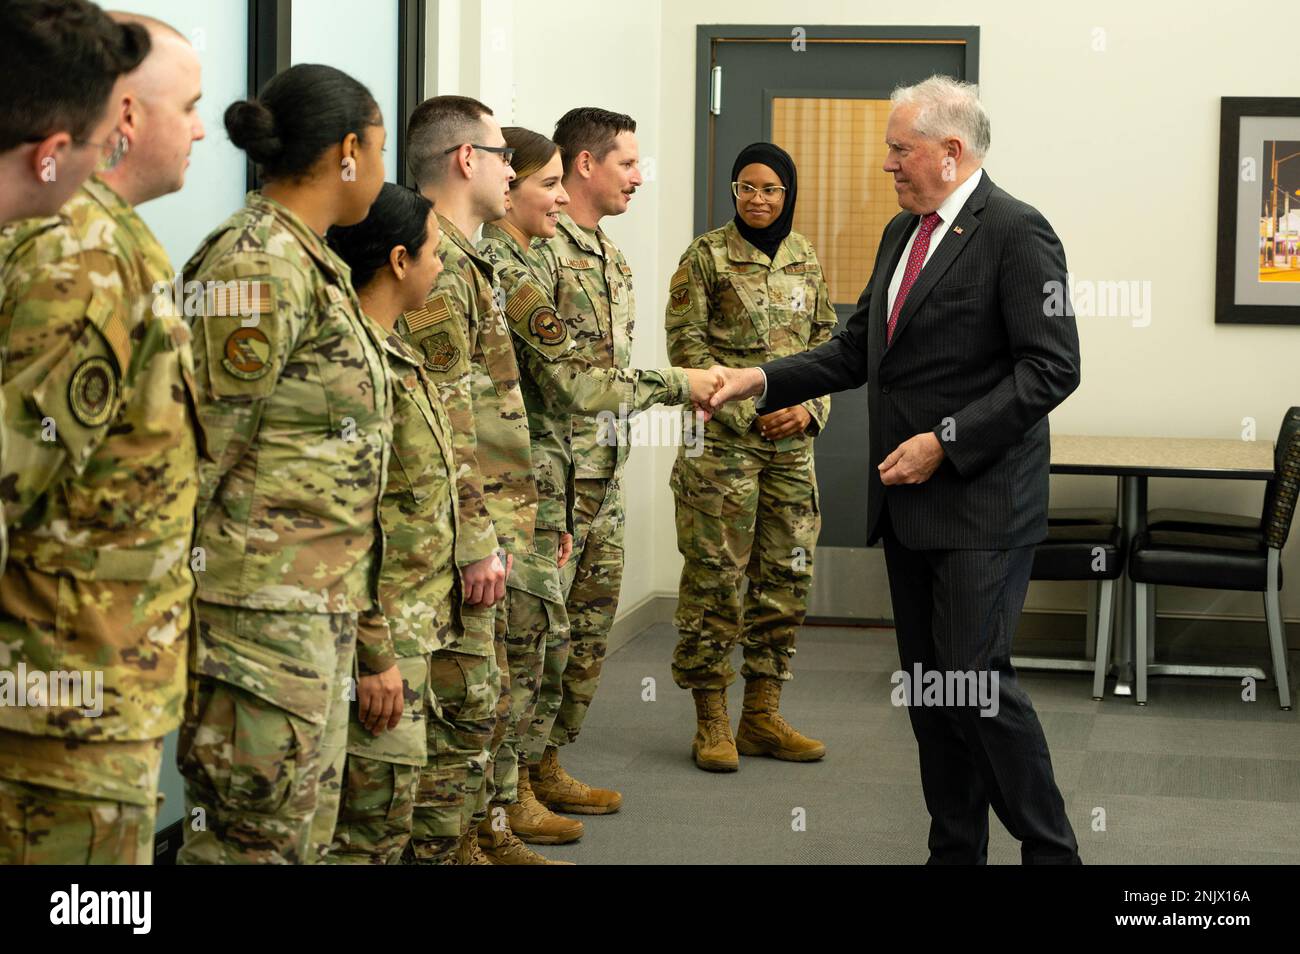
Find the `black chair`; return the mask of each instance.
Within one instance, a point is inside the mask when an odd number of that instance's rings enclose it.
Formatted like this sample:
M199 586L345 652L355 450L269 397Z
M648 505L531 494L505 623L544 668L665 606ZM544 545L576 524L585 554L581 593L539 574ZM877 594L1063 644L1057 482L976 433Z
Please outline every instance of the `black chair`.
M1048 515L1048 538L1036 547L1031 575L1031 580L1084 581L1090 582L1087 649L1093 672L1093 698L1103 698L1108 667L1114 604L1114 583L1122 575L1127 548L1122 529L1118 526L1115 512L1103 509L1051 509ZM1018 658L1017 665L1027 669L1037 667L1057 669L1075 665L1064 660ZM1087 671L1088 663L1080 660L1077 668Z
M1281 709L1291 709L1285 631L1280 612L1279 594L1282 584L1280 553L1288 537L1295 510L1300 479L1300 407L1291 407L1284 416L1275 448L1275 472L1265 488L1262 516L1258 519L1231 514L1165 509L1150 512L1146 532L1135 535L1130 552L1129 574L1135 585L1136 663L1136 703L1146 703L1149 628L1148 603L1151 585L1163 585L1262 592L1271 654Z

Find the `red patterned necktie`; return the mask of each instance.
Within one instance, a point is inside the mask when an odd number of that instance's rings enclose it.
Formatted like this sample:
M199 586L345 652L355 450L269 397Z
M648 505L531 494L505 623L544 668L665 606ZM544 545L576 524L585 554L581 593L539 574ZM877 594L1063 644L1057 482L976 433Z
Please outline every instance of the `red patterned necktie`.
M923 217L909 256L901 285L887 322L887 346L891 341L902 307L924 264L933 231L942 219L936 211Z

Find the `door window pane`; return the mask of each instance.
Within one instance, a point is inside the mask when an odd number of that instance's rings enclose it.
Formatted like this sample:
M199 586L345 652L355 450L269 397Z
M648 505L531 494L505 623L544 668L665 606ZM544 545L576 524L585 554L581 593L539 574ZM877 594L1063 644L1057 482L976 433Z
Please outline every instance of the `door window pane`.
M880 237L886 224L899 212L892 176L882 170L886 151L884 141L890 103L888 99L778 97L773 99L772 140L790 153L798 168L799 188L793 227L811 241L823 265L833 302L853 306L867 282Z

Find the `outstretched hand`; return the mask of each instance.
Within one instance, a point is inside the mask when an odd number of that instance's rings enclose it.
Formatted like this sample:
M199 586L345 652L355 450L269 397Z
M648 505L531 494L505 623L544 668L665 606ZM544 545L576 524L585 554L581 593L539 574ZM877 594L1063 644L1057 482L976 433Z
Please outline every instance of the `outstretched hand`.
M742 400L760 395L764 389L765 379L761 371L756 368L734 369L716 365L709 369L720 376L721 384L714 392L708 402L710 408L716 410L729 401Z

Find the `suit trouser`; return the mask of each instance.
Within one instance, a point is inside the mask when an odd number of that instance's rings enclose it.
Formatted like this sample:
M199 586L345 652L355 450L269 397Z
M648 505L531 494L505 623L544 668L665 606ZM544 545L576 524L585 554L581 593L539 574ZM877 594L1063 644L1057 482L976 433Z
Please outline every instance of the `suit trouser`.
M931 818L929 863L983 864L987 859L989 805L1010 833L1021 842L1023 863L1078 863L1077 844L1054 776L1045 737L1028 695L1019 687L1009 654L1028 586L1034 546L1003 550L909 550L896 539L885 512L884 544L902 671L910 677L919 662L923 672L971 673L993 685L990 674L996 676L996 708L954 704L948 697L942 705L909 705L908 712L919 750L922 787Z

